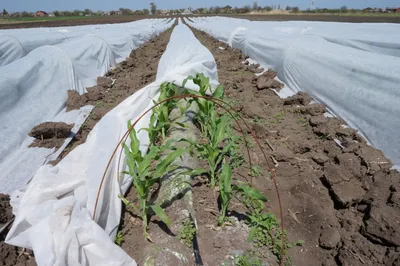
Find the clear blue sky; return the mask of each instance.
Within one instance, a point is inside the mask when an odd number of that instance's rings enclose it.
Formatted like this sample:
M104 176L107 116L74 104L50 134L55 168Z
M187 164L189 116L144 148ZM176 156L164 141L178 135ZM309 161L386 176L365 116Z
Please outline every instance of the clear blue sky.
M117 9L121 7L133 9L139 9L148 8L150 0L0 0L0 9L4 8L10 12L23 11L30 11L43 10L47 11L60 10L69 10L89 8L95 11L100 10L109 11L107 10ZM227 5L236 6L252 5L253 0L201 0L155 0L155 2L160 9L171 9L193 7L191 8L217 6L223 6ZM315 7L339 8L344 5L350 8L381 7L400 7L400 0L315 0ZM276 5L280 4L283 9L286 5L294 6L298 6L302 9L308 9L311 5L311 0L258 0L259 6Z

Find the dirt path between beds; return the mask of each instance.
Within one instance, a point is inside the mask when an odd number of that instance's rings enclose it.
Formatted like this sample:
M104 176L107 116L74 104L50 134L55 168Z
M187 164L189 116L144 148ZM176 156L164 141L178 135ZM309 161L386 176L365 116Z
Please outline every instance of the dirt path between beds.
M286 100L280 99L269 87L279 87L279 83L273 82L274 73L269 72L258 78L254 74L261 71L255 67L242 64L245 58L239 50L234 50L204 33L194 30L196 36L211 52L216 59L220 84L224 85L227 97L235 102L235 107L250 123L268 154L269 159L272 155L276 161L270 161L272 165L276 164L277 178L283 207L285 226L290 241L305 240L304 246L290 249L289 254L293 259L292 264L297 266L322 265L328 266L339 265L355 266L360 265L400 265L400 173L390 169L392 165L381 152L371 147L353 130L342 126L344 122L335 118L324 117L325 108L317 104L309 105L310 97L301 93ZM264 177L254 178L255 186L263 191L270 199L270 211L279 216L278 202L272 182L267 178L268 168L262 158L262 154L254 147L251 155L260 166ZM235 173L239 175L247 175L249 169L243 166ZM218 248L213 247L207 250L218 254ZM200 247L204 244L199 238Z
M88 89L88 93L81 95L73 91L69 91L67 106L69 110L77 109L85 105L94 105L95 107L85 122L76 136L63 152L57 160L51 163L56 164L77 146L85 142L88 135L93 128L104 115L132 94L155 80L158 64L161 57L164 52L169 41L172 29L169 29L132 52L129 58L116 66L113 70L109 71L104 77L99 77L97 81L97 86ZM36 265L33 255L30 251L25 252L20 248L5 244L4 239L6 235L6 230L0 237L0 266L6 266L17 265L21 266L26 265L32 266ZM7 195L0 195L0 227L12 218L11 207L9 204L9 199ZM52 127L47 129L51 131Z

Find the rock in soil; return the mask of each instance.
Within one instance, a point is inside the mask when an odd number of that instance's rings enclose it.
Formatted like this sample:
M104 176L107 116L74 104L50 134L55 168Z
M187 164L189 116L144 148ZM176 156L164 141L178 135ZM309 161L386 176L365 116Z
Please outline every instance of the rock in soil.
M321 233L319 240L320 246L327 249L331 249L335 248L338 244L340 242L341 238L340 234L338 230L334 228L325 228Z
M40 124L36 126L30 131L29 136L39 139L62 138L67 138L69 135L73 126L72 124L68 124L61 122L46 122Z

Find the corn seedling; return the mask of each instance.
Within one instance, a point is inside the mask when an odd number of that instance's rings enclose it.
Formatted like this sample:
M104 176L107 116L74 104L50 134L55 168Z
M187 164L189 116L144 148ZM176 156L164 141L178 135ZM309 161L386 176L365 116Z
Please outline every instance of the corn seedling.
M232 195L232 190L231 179L232 173L231 169L229 165L225 163L222 168L221 174L219 180L219 189L221 208L221 214L218 218L218 225L221 226L225 221L227 211Z
M136 125L138 121L146 115L146 114L165 102L175 99L189 99L196 100L201 99L204 104L207 101L212 102L211 108L202 108L205 110L214 110L215 105L223 109L233 117L241 133L243 134L243 130L237 120L241 120L247 128L252 134L265 159L266 163L268 163L268 159L259 142L255 137L251 129L244 119L239 114L234 111L233 107L218 98L223 97L223 89L221 88L215 90L214 95L217 97L204 96L209 85L201 86L203 94L202 96L201 92L197 93L182 95L176 95L159 102L147 110L135 121L133 125ZM99 196L101 193L104 180L113 158L116 154L118 150L118 147L116 147L106 167L98 189L97 199L96 200L92 217L95 220L97 212L96 212ZM282 232L284 231L283 224L283 215L279 192L275 178L275 172L274 168L269 167L277 195L279 204L281 221L281 226ZM209 122L210 120L203 119L204 123L200 125L205 136L209 135L208 132L211 127ZM123 136L118 145L124 144L130 133L132 126ZM242 185L232 186L233 190L244 191ZM251 160L249 151L247 148L247 152L249 156L249 162L251 167ZM281 239L284 244L284 235L283 233ZM198 74L195 78L201 77L203 74ZM249 187L249 191L253 191L255 190ZM118 169L121 156L118 160ZM283 246L282 249L282 256L284 255ZM192 76L187 79L194 79ZM211 113L207 118L211 118ZM264 201L262 198L258 200ZM147 210L152 209L148 207ZM231 114L235 113L235 115Z
M183 221L178 237L188 246L191 247L193 242L194 237L196 233L196 229L194 224L192 220L189 218L188 218Z
M131 140L130 147L124 144L124 148L126 156L126 162L129 170L123 173L128 174L133 177L133 186L138 196L139 202L138 211L143 223L145 237L151 241L149 234L147 233L148 221L148 216L152 211L168 226L171 222L161 207L156 204L149 204L148 200L150 189L163 175L176 169L177 167L171 165L173 161L188 150L182 149L176 149L164 156L160 155L164 152L171 149L171 145L173 140L169 140L166 144L158 147L151 145L148 153L143 156L139 148L140 143L137 137L134 127L129 134L130 140ZM127 200L122 200L131 207L133 204L128 204ZM128 127L131 128L131 123L128 121ZM154 168L150 166L155 165Z
M169 120L169 116L170 112L176 104L177 100L170 100L172 101L167 101L157 106L153 109L153 113L150 118L149 128L143 128L148 132L150 143L155 144L157 138L161 133L161 137L163 140L166 136L166 132L171 124ZM160 87L160 95L158 100L159 102L163 101L168 98L178 94L178 89L175 84L171 83L163 82ZM156 104L155 100L153 104Z
M211 134L207 131L211 130L210 128L210 119L216 118L215 106L214 102L203 98L197 98L193 99L198 105L199 109L199 113L196 117L196 119L201 128L204 137ZM211 93L212 88L211 87L209 79L202 74L197 74L195 78L191 76L184 80L182 87L184 87L188 80L192 80L194 84L199 85L199 92L191 92L196 95L205 96L208 91ZM212 97L220 99L223 98L224 90L222 86L218 86L212 94Z

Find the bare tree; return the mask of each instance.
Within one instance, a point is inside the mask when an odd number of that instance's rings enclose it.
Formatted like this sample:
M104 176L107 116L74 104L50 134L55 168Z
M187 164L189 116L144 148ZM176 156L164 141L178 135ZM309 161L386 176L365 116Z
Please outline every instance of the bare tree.
M157 7L155 3L153 2L151 2L150 5L151 14L154 15L155 15L157 11Z

